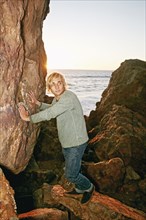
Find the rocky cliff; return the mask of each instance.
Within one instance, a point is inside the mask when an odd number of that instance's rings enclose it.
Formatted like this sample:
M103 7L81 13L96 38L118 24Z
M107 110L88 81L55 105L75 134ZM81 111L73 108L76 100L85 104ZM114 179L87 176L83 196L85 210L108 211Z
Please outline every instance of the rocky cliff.
M32 1L26 0L22 1L8 0L1 0L0 3L1 25L1 51L0 49L1 66L0 97L0 126L1 130L0 135L0 164L6 167L15 173L21 172L27 165L31 157L39 130L39 125L32 125L22 121L19 116L17 108L17 103L21 101L26 103L28 98L26 93L33 90L37 97L42 100L45 93L45 82L46 70L45 66L46 62L46 56L42 39L42 34L43 20L44 20L49 8L49 1L45 0L38 0Z

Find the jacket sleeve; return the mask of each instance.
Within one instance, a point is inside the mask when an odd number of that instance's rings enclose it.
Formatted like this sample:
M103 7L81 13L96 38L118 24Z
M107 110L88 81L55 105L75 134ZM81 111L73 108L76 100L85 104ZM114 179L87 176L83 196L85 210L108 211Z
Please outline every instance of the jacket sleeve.
M42 121L51 120L53 118L55 118L60 115L67 111L72 109L73 108L73 104L71 99L68 97L67 97L64 96L60 98L59 101L54 104L50 107L43 110L37 113L30 116L30 119L32 123L37 123Z
M41 111L46 109L52 106L52 104L43 103L42 101L40 108L39 108Z

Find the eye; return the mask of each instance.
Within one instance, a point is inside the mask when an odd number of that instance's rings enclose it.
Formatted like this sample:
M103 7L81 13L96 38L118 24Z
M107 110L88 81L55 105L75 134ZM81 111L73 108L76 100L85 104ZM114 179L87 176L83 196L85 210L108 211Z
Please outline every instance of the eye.
M52 87L56 84L52 83L51 82L50 87Z
M62 82L60 81L59 80L58 85L62 85Z

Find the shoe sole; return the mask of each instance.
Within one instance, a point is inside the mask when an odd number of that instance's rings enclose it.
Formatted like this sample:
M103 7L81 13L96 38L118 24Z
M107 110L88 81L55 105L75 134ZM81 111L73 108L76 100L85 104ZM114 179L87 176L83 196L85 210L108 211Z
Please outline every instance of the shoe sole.
M72 198L76 197L74 198L78 197L77 198L82 196L84 194L78 193L75 191L71 192L73 191L70 192L65 192L65 196L70 197L74 197Z

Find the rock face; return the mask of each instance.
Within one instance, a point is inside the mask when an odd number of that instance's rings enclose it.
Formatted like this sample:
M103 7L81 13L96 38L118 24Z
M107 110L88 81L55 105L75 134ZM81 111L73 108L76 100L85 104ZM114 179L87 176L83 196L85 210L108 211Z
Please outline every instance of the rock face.
M105 114L111 111L114 105L123 106L124 106L131 110L140 114L141 115L145 116L146 108L146 104L145 100L146 96L146 62L139 60L125 60L127 61L123 62L119 68L113 72L108 86L106 90L103 92L101 100L97 107L95 113L93 110L90 114L89 119L90 117L90 123L92 120L92 127L98 123L102 118Z
M27 92L32 90L41 101L45 93L45 82L46 70L45 66L46 62L46 57L42 40L42 32L43 20L44 20L49 8L49 0L41 0L31 1L27 0L23 1L7 0L1 0L0 4L1 24L1 48L0 52L1 64L0 98L0 164L8 168L14 173L18 173L24 169L32 155L33 150L39 130L39 125L31 125L30 123L24 122L20 119L17 108L17 103L22 100L25 104L28 100Z
M138 60L126 60L115 72L114 70L107 89L103 92L101 100L97 105L96 111L92 111L87 121L90 136L89 147L90 152L92 148L94 156L94 161L98 163L92 167L97 166L97 171L96 175L93 175L93 169L92 172L89 164L87 171L99 187L100 192L107 194L133 207L146 211L146 196L144 188L146 188L146 113L146 62ZM120 183L118 180L119 187L116 189L113 183L116 176L112 176L113 169L108 172L105 168L99 171L101 162L113 160L115 158L119 158L123 161L125 172L124 177L122 169L120 174L121 178ZM115 164L115 168L120 172L117 164ZM108 169L110 168L110 162L108 165ZM108 177L110 181L107 182ZM107 187L109 183L111 186Z
M17 216L17 211L16 204L14 198L14 190L10 187L9 183L5 177L1 169L0 170L0 219L3 220L7 220L12 219L16 220L18 219Z
M94 149L97 156L100 161L110 159L116 157L120 157L124 162L126 166L131 165L137 173L144 179L146 172L146 145L145 141L146 133L146 101L145 103L146 95L146 62L141 61L137 60L128 60L123 63L112 75L109 85L103 93L101 101L95 112L91 112L89 118L88 123L95 127L99 126L100 130L91 138L90 142Z

